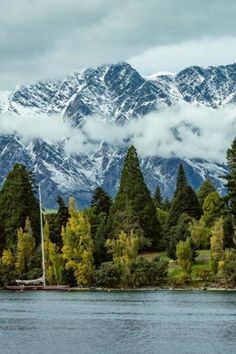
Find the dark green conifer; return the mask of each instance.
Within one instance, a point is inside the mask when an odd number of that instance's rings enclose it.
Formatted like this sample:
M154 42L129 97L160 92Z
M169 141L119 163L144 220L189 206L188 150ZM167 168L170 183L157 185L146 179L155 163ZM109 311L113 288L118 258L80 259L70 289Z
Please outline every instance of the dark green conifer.
M55 213L51 214L47 214L46 217L47 220L49 225L49 236L51 241L61 248L62 246L62 238L61 234L62 230L62 227L65 227L68 221L69 217L69 212L68 208L65 204L64 199L60 196L58 196L57 201L58 206L58 210L56 214Z
M236 224L236 138L235 138L227 152L227 163L229 172L228 173L224 178L226 179L226 183L225 186L228 190L228 194L227 198L230 210L230 212L233 217L233 221L235 226Z
M2 228L2 233L1 237L5 247L11 249L15 247L17 235L17 229L24 228L26 218L29 217L33 233L38 245L40 241L40 229L39 204L36 195L36 188L32 173L28 171L24 165L20 164L16 164L12 171L8 175L4 183L0 196L0 224Z
M190 225L192 221L191 217L185 213L184 213L180 215L178 222L176 225L170 228L169 233L167 237L167 252L168 256L172 259L176 259L176 247L180 240L181 241L186 241L187 238L190 238Z
M202 214L202 210L195 192L191 186L188 183L183 166L180 162L177 174L176 183L176 188L174 196L172 201L168 219L167 224L167 228L174 226L176 226L181 215L184 213L198 220Z
M181 164L183 163L180 163L178 168L176 180L176 184L175 195L174 193L175 197L181 189L187 184L188 184L184 169L183 165Z
M112 204L112 199L101 187L97 187L93 193L91 201L91 208L87 211L91 227L91 235L93 239L94 243L94 259L96 267L100 266L100 264L108 259L107 249L106 248L105 243L108 237L108 222L107 224L109 212Z
M233 248L235 247L234 240L234 232L233 219L231 215L231 214L228 213L224 218L223 221L224 239L224 248Z
M202 210L201 208L196 194L192 187L188 184L184 184L173 199L169 214L168 223L169 227L174 226L178 223L179 217L184 213L198 220L199 220L202 214Z
M154 250L158 245L158 241L160 230L160 228L156 213L156 209L153 200L150 195L150 193L145 183L139 164L137 153L135 148L132 145L129 149L124 162L123 170L121 176L120 186L112 208L111 207L112 230L117 235L118 231L116 227L117 223L116 221L122 213L131 208L132 212L132 217L134 224L134 229L137 222L145 238L152 241L152 246ZM122 219L118 229L123 230Z
M154 202L156 207L161 208L162 206L162 198L161 191L159 185L158 185L155 192L154 197Z
M105 192L103 188L99 187L97 187L93 193L91 202L91 206L94 210L94 211L98 216L100 213L104 213L107 217L108 216L110 208L112 204L112 200L110 196Z

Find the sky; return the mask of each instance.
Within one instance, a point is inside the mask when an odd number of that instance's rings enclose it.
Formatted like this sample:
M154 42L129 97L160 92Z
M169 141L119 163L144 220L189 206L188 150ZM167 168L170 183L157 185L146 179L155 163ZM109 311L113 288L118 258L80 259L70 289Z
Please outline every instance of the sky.
M204 66L226 64L236 62L236 0L104 0L1 0L0 23L0 90L9 90L20 84L31 83L52 78L59 78L67 75L73 71L105 63L113 63L121 61L126 61L130 63L143 75L147 75L157 72L177 72L190 65L200 65Z

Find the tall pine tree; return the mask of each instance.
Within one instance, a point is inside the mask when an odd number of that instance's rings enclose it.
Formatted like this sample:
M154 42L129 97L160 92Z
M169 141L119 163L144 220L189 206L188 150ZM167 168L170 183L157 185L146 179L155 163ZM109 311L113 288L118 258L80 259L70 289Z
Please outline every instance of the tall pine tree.
M171 206L169 213L168 222L168 228L176 225L182 213L185 213L190 216L198 220L199 220L202 214L202 210L200 205L196 194L192 187L188 184L182 164L181 163L178 172L176 182L176 190Z
M97 187L93 193L91 201L91 208L87 211L91 227L91 235L93 239L94 243L94 262L97 267L103 262L107 260L108 255L107 254L107 248L105 247L105 243L108 237L108 227L107 222L109 213L112 203L112 199L101 187Z
M175 197L181 189L182 190L184 186L188 184L184 169L183 165L181 164L183 163L180 163L178 168L176 180L176 185L175 194L174 193Z
M37 200L34 181L32 173L29 172L23 164L16 164L12 171L8 175L4 183L0 196L0 224L2 229L1 240L0 244L4 244L5 247L11 249L15 247L17 242L17 230L20 228L24 229L26 217L28 217L30 221L33 234L36 240L36 244L39 244L40 240L39 206L38 200Z
M112 208L111 209L111 216L113 232L114 232L114 227L116 224L115 232L116 236L118 236L119 232L123 231L122 220L117 226L116 223L118 216L127 210L129 210L129 214L133 214L131 219L134 223L134 229L137 229L137 222L145 238L152 241L152 246L155 250L158 246L158 242L160 231L160 226L157 218L155 205L148 189L145 183L140 167L136 150L133 145L129 149L124 162L124 165L121 176L120 186ZM132 213L130 213L130 209L132 209ZM126 207L128 202L128 208Z
M236 225L236 138L235 138L227 152L227 163L229 172L228 173L224 178L226 179L226 185L225 185L228 191L228 195L227 197L231 214L233 217L234 225Z
M154 197L154 202L156 207L161 208L162 206L162 198L161 191L159 185L158 185L155 192Z
M94 212L98 215L101 213L103 213L107 216L108 216L110 208L112 204L112 200L110 196L100 187L97 187L93 193L91 201L91 207L94 208Z

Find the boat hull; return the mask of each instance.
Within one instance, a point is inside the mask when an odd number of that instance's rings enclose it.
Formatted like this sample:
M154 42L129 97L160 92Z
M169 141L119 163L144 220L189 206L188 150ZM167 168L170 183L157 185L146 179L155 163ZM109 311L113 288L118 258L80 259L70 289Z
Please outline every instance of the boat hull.
M54 285L50 286L43 286L39 285L35 286L31 285L26 285L22 286L18 285L11 285L3 287L5 290L22 291L68 291L70 290L70 286L65 285L61 285L55 286Z

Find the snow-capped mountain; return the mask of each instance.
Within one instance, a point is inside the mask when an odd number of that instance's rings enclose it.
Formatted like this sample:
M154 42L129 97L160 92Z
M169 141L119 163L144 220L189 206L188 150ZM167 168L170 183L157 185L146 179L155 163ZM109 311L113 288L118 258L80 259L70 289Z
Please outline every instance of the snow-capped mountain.
M236 64L209 68L191 67L184 70L177 74L155 74L149 77L143 77L127 63L120 63L112 65L104 65L75 73L63 80L56 80L18 87L14 92L0 92L0 113L13 112L19 115L31 113L35 115L45 114L50 115L58 115L69 121L74 126L80 127L81 122L88 116L98 114L111 123L121 125L128 121L134 121L150 112L155 111L164 105L169 106L182 102L186 102L211 107L216 109L236 101ZM0 184L17 161L23 163L36 172L37 180L42 182L43 198L45 206L50 207L55 206L56 197L59 193L66 197L73 195L77 198L81 206L87 205L90 199L92 190L98 185L102 185L106 190L114 196L118 186L120 172L126 150L124 146L117 148L102 142L94 153L66 153L62 144L58 142L53 144L46 142L43 136L39 139L26 141L16 134L7 134L0 131ZM156 156L141 158L141 166L147 183L151 191L155 190L158 182L164 194L169 197L173 191L176 169L179 161L178 157L167 159ZM209 177L214 180L217 187L222 190L223 186L221 177L227 169L224 165L205 161L183 159L188 178L196 189L205 177Z

